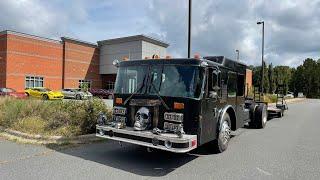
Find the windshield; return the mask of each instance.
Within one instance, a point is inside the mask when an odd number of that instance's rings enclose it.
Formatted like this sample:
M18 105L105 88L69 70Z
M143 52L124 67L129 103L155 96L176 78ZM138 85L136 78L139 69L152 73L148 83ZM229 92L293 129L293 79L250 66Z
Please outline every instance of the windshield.
M200 97L203 74L200 67L194 66L172 65L160 65L156 66L133 66L121 67L119 68L115 88L115 93L134 93L136 90L138 94L145 93L154 95L158 94L162 96L181 97L199 98ZM145 78L148 78L148 83L143 83Z
M50 89L46 88L40 88L39 91L41 92L45 92L52 91Z
M142 87L147 76L148 70L148 66L127 66L125 67L119 67L115 87L115 93L130 94L138 90L140 90L139 91L135 93L140 93L145 92L145 87Z

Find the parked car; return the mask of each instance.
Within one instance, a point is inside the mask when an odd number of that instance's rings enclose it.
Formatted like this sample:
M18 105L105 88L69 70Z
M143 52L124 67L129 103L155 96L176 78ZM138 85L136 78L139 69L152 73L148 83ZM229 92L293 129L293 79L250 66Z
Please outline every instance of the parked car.
M103 98L112 99L113 97L113 90L97 89L90 89L89 92L94 96L96 96L100 98L105 99Z
M298 98L304 98L305 97L303 93L304 92L298 92Z
M47 88L41 87L35 87L33 88L27 88L25 91L25 92L27 95L28 96L44 99L42 100L50 100L63 99L64 97L64 95L59 91L53 91Z
M27 97L27 95L23 92L18 92L15 90L11 88L0 88L0 96L10 96L16 98L23 99Z
M64 96L64 98L70 98L80 100L84 99L88 99L92 98L93 95L89 92L85 92L78 88L69 88L65 89L62 89L61 91Z
M292 92L287 91L289 92L285 95L285 98L294 98L294 93Z

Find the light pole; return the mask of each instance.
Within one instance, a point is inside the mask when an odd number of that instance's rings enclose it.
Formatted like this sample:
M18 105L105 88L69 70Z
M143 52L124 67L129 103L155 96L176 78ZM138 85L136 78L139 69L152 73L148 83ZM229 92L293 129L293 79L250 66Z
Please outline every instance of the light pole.
M189 8L188 13L188 58L192 57L191 56L191 28L192 12L192 0L189 0L189 3L188 10Z
M261 68L262 66L261 75L261 92L263 97L264 91L264 21L261 21L257 22L258 25L262 24L262 58L261 56L262 60L262 64Z
M238 49L236 50L237 56L237 61L239 61L239 55L240 51Z

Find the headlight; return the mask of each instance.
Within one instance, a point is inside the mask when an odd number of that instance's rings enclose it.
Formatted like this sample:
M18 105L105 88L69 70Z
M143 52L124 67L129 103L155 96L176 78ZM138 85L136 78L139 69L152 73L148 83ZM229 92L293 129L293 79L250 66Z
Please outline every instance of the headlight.
M178 122L182 123L183 121L183 114L181 113L171 113L165 112L164 115L164 120L176 122Z
M97 121L98 125L104 125L106 122L106 118L105 114L101 112L102 113L99 113Z
M122 107L117 107L117 106L113 108L113 114L122 115L126 115L127 111L127 109Z

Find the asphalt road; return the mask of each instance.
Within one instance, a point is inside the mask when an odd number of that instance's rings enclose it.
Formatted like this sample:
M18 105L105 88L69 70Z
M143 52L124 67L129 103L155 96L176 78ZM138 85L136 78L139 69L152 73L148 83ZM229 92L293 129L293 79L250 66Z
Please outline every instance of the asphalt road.
M164 179L309 179L320 180L320 132L319 128L320 114L320 100L308 100L289 105L289 110L283 118L268 121L267 127L261 130L244 128L237 131L231 141L228 150L221 154L212 154L203 147L189 154L177 154L161 152L146 153L145 149L137 146L125 144L121 147L117 142L104 142L60 149L42 146L19 144L0 139L0 180L11 179L66 179L70 180L91 179Z

